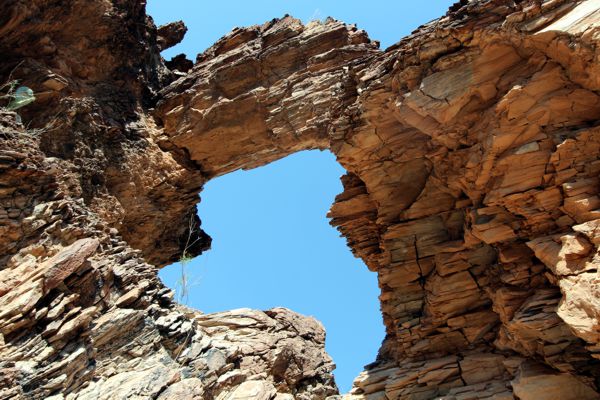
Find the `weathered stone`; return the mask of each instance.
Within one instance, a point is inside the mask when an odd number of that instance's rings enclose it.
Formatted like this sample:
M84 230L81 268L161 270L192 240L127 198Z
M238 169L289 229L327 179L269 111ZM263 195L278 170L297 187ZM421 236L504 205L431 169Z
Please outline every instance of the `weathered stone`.
M239 386L229 394L216 398L219 400L259 400L271 400L275 395L276 391L273 385L264 381L246 381Z
M202 398L203 392L203 385L201 380L197 378L188 378L169 386L166 390L159 395L158 400L193 400Z
M174 46L182 41L187 31L187 28L183 22L184 21L177 21L158 27L157 34L157 42L158 46L161 51L170 48Z
M567 374L560 374L537 365L531 365L525 362L522 366L517 378L511 382L515 394L519 399L526 400L588 400L599 399L600 395L594 390L571 375Z
M83 239L74 243L70 246L66 248L46 262L39 268L44 271L44 289L48 291L52 290L66 278L80 268L89 256L95 252L99 244L98 239Z
M245 309L206 315L176 304L157 276L156 268L206 250L211 244L195 214L198 195L207 180L241 168L254 168L304 149L330 149L348 173L342 178L343 188L328 214L351 248L378 277L386 336L376 360L357 378L347 399L424 399L597 398L600 375L600 333L597 223L600 219L600 128L599 3L594 0L460 1L448 13L382 52L365 32L331 19L305 25L289 16L258 26L235 29L198 57L195 64L181 56L165 63L159 52L181 40L186 29L181 22L154 28L141 3L133 0L75 2L9 1L0 4L0 84L16 78L40 95L21 112L22 125L0 97L0 398L135 398L276 399L322 400L337 394L332 372L334 363L324 351L325 331L318 322L281 308L261 312Z

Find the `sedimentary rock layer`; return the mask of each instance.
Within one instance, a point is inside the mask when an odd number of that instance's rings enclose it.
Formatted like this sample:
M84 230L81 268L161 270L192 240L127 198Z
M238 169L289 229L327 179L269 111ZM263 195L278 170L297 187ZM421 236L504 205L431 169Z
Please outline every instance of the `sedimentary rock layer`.
M0 242L0 398L89 398L324 399L337 393L331 373L334 364L324 351L324 331L317 322L281 308L263 312L241 310L209 316L177 305L156 277L156 269L186 254L197 254L211 245L195 214L196 197L205 181L235 170L254 168L304 149L330 149L348 172L329 216L352 250L379 277L381 307L387 334L376 361L357 378L347 399L600 399L600 345L598 257L599 234L600 110L600 3L596 1L479 0L458 2L444 15L383 52L362 30L331 19L304 25L290 16L231 32L198 57L195 64L181 56L164 63L158 51L179 41L186 29L179 22L156 29L137 1L85 2L10 1L1 5L0 51L7 56L0 69L4 82L16 77L43 95L21 114L28 127L15 123L15 113L2 112ZM68 15L60 27L50 21L61 12ZM81 28L80 18L95 22Z

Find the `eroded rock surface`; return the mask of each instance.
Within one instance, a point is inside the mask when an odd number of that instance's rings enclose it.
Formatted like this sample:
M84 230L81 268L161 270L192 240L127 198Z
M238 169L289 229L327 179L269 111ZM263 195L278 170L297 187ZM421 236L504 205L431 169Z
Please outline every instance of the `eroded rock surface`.
M15 113L0 112L0 232L0 398L323 399L338 394L332 375L333 363L324 351L324 331L318 322L281 308L263 312L243 309L208 316L175 304L156 276L156 269L186 254L197 254L211 245L194 212L198 194L206 180L242 168L254 168L304 149L330 149L348 172L329 216L356 256L378 275L386 337L378 356L356 380L346 399L598 399L600 386L599 228L600 116L600 1L479 0L458 2L444 15L383 52L363 31L334 20L304 25L290 17L231 32L198 57L192 69L184 57L164 63L158 51L179 41L186 28L177 22L157 30L138 1L53 2L11 0L0 5L1 78L18 78L41 95L21 115L27 126L15 123Z

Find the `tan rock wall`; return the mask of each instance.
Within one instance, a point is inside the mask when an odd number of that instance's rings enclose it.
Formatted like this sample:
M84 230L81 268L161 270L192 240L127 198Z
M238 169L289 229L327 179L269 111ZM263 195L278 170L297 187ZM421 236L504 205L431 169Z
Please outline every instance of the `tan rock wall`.
M361 31L335 20L305 25L290 17L231 32L203 54L189 72L168 70L158 55L159 47L177 40L186 27L176 24L157 30L136 2L56 2L11 0L0 6L6 20L0 29L1 78L12 73L37 92L48 91L21 114L31 127L15 124L15 113L0 113L0 398L90 398L323 399L336 393L332 361L324 351L324 331L318 322L281 308L262 312L243 309L208 316L175 304L148 262L162 266L186 253L197 254L211 244L194 214L197 195L207 180L240 168L255 168L300 150L329 148L348 172L328 217L347 239L351 251L379 276L381 307L387 334L377 359L357 378L348 399L599 399L598 208L600 88L598 62L600 4L596 1L461 1L447 13L383 52ZM68 14L63 31L48 21L62 12ZM96 23L68 33L82 17ZM185 249L189 237L196 246Z

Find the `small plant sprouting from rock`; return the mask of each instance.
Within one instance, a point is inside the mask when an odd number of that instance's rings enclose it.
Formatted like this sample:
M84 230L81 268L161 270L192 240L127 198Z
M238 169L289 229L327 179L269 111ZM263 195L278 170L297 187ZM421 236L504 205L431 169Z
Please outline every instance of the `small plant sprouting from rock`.
M194 214L190 214L188 226L188 234L182 254L179 260L180 266L180 277L175 286L178 302L187 305L189 301L189 286L190 288L189 278L187 270L188 264L194 259L189 253L190 248L200 239L198 238L192 242L192 236L194 229Z
M0 95L0 99L6 100L10 101L13 97L19 82L18 80L9 80L9 81L0 86L0 92L2 92L5 94ZM8 107L3 107L6 108Z
M35 101L35 96L33 90L25 86L20 86L15 90L11 100L7 106L7 110L13 111L23 107Z
M191 262L192 258L184 251L179 261L181 269L180 273L180 277L176 285L176 292L178 292L178 300L179 302L187 305L189 298L189 285L187 269L188 264Z
M19 86L19 80L10 80L1 86L0 87L0 100L8 101L7 105L0 107L0 109L8 111L15 111L35 101L36 99L33 90L25 86ZM17 114L17 122L21 122L21 117Z
M13 74L22 63L21 62L11 71L6 82L0 86L0 103L7 103L4 105L0 105L0 111L15 111L25 106L34 102L36 98L33 90L29 87L20 85L20 81L16 79L13 79ZM16 120L19 124L22 122L19 114L16 114Z
M34 91L30 88L26 86L20 85L20 81L12 78L12 71L8 81L0 86L0 111L14 112L23 107L36 101L36 97ZM57 121L58 115L57 113L51 121L41 128L30 128L28 124L25 127L25 133L31 136L37 136L54 128ZM16 123L22 123L20 115L16 113Z

